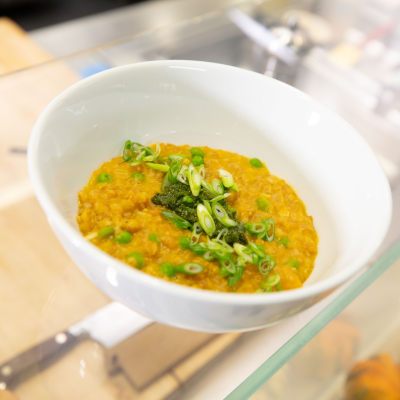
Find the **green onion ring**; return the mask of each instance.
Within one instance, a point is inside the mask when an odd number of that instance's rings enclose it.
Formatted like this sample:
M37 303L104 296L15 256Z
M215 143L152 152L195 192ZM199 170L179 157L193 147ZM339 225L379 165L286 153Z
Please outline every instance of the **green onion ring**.
M262 223L254 223L249 222L245 223L245 229L250 233L254 235L261 234L262 234L263 237L267 229L266 225Z
M203 231L199 222L196 222L193 226L191 235L190 236L190 246L197 244Z
M220 222L224 225L230 227L236 226L237 224L237 222L229 218L223 218L219 220L221 221Z
M202 164L198 169L198 171L200 175L202 180L204 180L206 176L206 170L204 164Z
M159 170L164 172L168 172L170 168L170 167L165 165L153 163L146 163L147 166L153 169Z
M192 163L189 166L189 183L191 191L194 196L198 196L200 191L201 185L201 179L200 174L195 168Z
M190 158L189 157L185 155L180 153L176 153L176 154L169 155L168 158L168 159L172 160L176 159L180 159L182 160L186 158Z
M238 243L235 243L233 247L234 247L235 252L237 253L239 257L241 257L246 261L251 263L252 261L252 260L251 256L250 256L243 251L247 248L245 246Z
M233 177L232 176L229 172L222 169L220 169L219 172L223 184L226 188L230 188L234 183Z
M259 272L263 275L268 275L270 271L274 268L276 264L276 260L274 256L270 255L265 255L264 258L259 261Z
M202 257L205 261L211 261L215 259L214 253L212 251L208 250L207 250Z
M164 178L161 185L161 191L163 192L165 188L173 184L169 181L168 176L168 174L165 174Z
M212 215L213 215L212 209L210 204L207 200L203 200L203 203L207 209L207 210L211 216Z
M180 158L176 158L178 159L173 160L170 165L169 167L168 174L168 178L171 183L173 183L173 184L178 182L178 180L177 178L181 170L181 165L182 161Z
M265 250L261 245L253 243L254 242L249 242L249 244L255 254L257 254L260 258L264 258L265 254L266 256Z
M209 191L214 194L213 186L209 183L207 182L203 179L202 178L201 184L203 187Z
M268 240L269 242L273 241L275 233L275 222L273 218L271 218L267 220L262 220L262 224L263 222L266 226L266 231L265 235L261 238ZM270 235L268 235L269 230L270 232L271 226L272 224L272 234Z
M230 274L235 274L236 270L236 268L232 257L230 257L223 261L219 260L222 267L226 269Z
M182 229L192 227L192 224L186 220L182 218L173 212L164 210L160 212L164 217L174 223L174 224L178 229Z
M226 194L220 195L210 200L210 202L212 202L219 201L228 197L232 194L229 193L224 193Z
M200 204L198 204L197 209L197 215L201 226L208 236L212 236L215 230L215 223L207 209L204 205Z
M196 263L182 263L184 264L180 264L175 267L175 272L188 274L191 275L197 274L202 272L204 271L204 267L200 264Z
M212 184L213 192L216 195L221 195L225 192L223 183L217 179L214 179L211 184Z
M218 202L215 202L211 204L212 208L212 209L215 216L219 221L224 218L229 218L229 217L226 211Z
M275 273L269 276L262 281L260 285L262 289L266 289L268 291L272 290L273 286L278 285L276 284L280 283L280 276L279 274L275 272Z
M189 184L189 182L188 178L185 174L185 171L188 171L189 167L187 165L183 165L177 177L177 180L185 184Z

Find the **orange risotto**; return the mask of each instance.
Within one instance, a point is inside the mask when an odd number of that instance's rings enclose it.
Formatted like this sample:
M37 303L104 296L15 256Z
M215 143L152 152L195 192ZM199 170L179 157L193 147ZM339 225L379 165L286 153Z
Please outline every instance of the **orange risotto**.
M313 225L313 218L307 214L305 206L296 193L284 180L270 174L266 166L257 159L250 159L228 151L167 144L159 144L147 147L127 141L123 155L104 163L92 175L88 183L79 194L79 211L76 217L81 233L97 247L130 266L161 279L196 288L226 292L249 293L262 293L300 288L312 272L317 253L318 237Z

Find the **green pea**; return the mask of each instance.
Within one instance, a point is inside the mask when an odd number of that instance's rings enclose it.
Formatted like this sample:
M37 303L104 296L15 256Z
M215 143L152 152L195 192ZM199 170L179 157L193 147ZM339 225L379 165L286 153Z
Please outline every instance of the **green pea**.
M102 239L110 236L114 234L114 227L110 226L106 227L104 227L99 230L98 233L98 239Z
M292 258L285 264L296 269L300 268L299 267L299 266L298 262L296 258Z
M169 277L173 277L175 274L175 270L173 264L168 262L164 262L166 263L161 264L160 269L163 274L168 276Z
M263 166L263 165L259 159L255 158L254 158L249 161L252 166L256 168L262 168Z
M280 238L279 237L278 242L281 244L285 247L287 247L288 243L289 243L289 239L285 237L284 238Z
M135 258L136 262L137 268L141 269L143 267L144 263L145 260L143 255L140 253L132 253L127 255L127 258Z
M97 181L98 182L107 183L111 183L113 180L112 176L108 173L102 173L98 176Z
M189 196L184 196L182 199L183 202L189 203L193 203L193 199Z
M193 157L191 161L194 166L196 167L201 165L204 164L204 160L203 158L199 156L194 156L196 157Z
M120 243L130 243L132 239L132 235L128 232L124 231L118 234L117 233L115 240Z
M204 157L205 155L204 151L201 149L197 147L192 147L194 148L190 149L190 152L194 158L196 156Z
M141 173L135 173L131 175L132 178L139 181L144 181L145 179L145 175Z
M270 205L267 199L263 197L259 197L257 200L257 205L260 211L265 211L265 212L269 210L270 206Z
M149 240L154 242L159 243L159 239L157 235L155 234L150 234L148 238L149 238Z
M190 237L184 236L183 236L179 238L178 241L182 249L188 249L190 247L191 241Z

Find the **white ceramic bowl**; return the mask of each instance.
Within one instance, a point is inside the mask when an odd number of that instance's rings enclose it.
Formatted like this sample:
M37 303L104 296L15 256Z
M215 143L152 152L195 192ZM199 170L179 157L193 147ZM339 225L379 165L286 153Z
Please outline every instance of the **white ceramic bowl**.
M75 84L52 101L42 113L33 130L28 153L29 171L36 194L56 235L70 256L88 278L110 297L157 321L182 328L211 332L241 331L255 329L279 322L313 305L360 270L375 252L385 236L391 219L391 196L388 182L374 154L357 132L343 120L304 93L271 78L229 66L191 61L155 61L119 67L94 75ZM302 289L260 295L220 293L194 289L160 280L124 264L101 251L82 237L75 221L77 210L77 194L87 182L92 172L105 161L120 155L124 142L129 139L141 143L167 142L220 148L265 161L271 172L287 181L298 193L313 218L320 240L315 269Z

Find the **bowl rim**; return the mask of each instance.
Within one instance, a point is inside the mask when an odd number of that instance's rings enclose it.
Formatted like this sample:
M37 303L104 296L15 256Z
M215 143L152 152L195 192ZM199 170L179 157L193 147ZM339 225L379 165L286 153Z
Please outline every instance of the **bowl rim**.
M330 292L348 280L363 268L376 252L383 241L388 231L392 216L392 199L390 187L388 180L375 154L365 140L348 122L315 99L296 88L277 80L258 73L227 65L200 61L176 60L148 61L111 68L81 80L69 87L54 98L41 113L32 130L28 148L28 170L35 193L52 227L55 226L84 253L95 261L115 268L122 277L127 277L170 295L177 297L189 298L196 301L235 305L264 305L289 302L308 298ZM50 198L40 175L38 165L38 148L43 132L43 127L48 117L63 98L85 86L104 77L118 74L122 71L153 67L172 66L207 69L222 69L233 73L245 75L249 74L255 79L269 79L271 84L281 86L314 103L332 118L338 120L348 129L349 133L357 138L375 166L382 185L385 189L384 193L386 204L386 210L385 217L380 224L374 245L365 250L362 255L354 259L346 268L332 276L300 288L278 292L272 292L265 296L258 296L251 293L237 293L219 292L189 287L164 280L153 276L131 267L102 251L86 239L74 228L67 221Z

